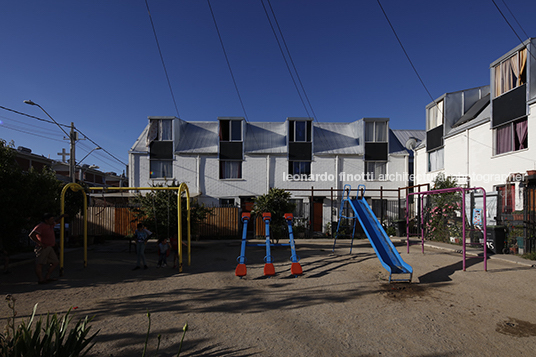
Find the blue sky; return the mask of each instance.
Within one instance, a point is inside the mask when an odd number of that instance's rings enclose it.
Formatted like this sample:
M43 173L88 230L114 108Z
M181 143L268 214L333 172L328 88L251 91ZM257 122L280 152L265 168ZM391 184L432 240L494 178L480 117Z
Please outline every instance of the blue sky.
M178 116L187 121L214 121L219 116L246 116L249 121L283 121L288 117L308 116L283 59L260 0L210 0L246 113L242 110L206 0L148 0L152 17L178 109L178 115L169 89L144 0L117 0L37 1L4 1L0 15L0 79L0 106L42 118L47 117L38 107L25 105L22 100L30 99L39 104L59 123L75 126L92 141L82 140L77 143L77 161L81 160L97 144L107 151L94 151L83 163L98 165L104 171L123 172L128 161L128 151L147 123L147 116ZM425 129L425 107L432 100L408 62L376 0L270 0L271 4L317 120L321 122L349 122L365 117L389 117L392 129ZM409 1L381 0L382 5L412 61L434 99L445 93L489 84L489 64L521 43L491 0ZM35 153L59 160L58 151L70 148L59 127L0 108L0 138L31 149ZM536 1L495 0L522 40L536 35Z

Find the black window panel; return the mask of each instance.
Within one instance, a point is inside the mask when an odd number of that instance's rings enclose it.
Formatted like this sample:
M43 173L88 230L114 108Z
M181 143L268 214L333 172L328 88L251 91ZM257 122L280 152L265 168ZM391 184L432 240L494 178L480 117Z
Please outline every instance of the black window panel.
M229 141L230 139L229 120L220 120L220 141Z
M307 121L307 139L305 139L309 142L313 141L312 140L312 123L311 121Z
M426 134L426 146L427 152L429 152L443 146L443 125L441 125L429 131Z
M524 84L499 97L495 98L492 102L492 127L496 127L516 119L518 119L526 115L526 85Z
M365 160L386 161L388 160L388 144L386 143L381 143L367 142L369 143L365 143Z
M293 121L289 121L289 142L294 142L295 140L294 136L295 128L295 122Z
M310 143L289 143L289 160L292 161L311 161L312 159L312 144Z
M219 160L243 160L243 142L220 142L220 147Z
M150 159L163 160L173 160L173 141L153 141L150 145Z

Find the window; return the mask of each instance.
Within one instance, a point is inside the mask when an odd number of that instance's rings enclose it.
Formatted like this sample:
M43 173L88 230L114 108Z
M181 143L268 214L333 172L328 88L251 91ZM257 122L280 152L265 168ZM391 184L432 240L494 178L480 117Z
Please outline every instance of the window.
M365 172L366 170L365 180L378 180L380 179L386 175L386 162L370 161L366 161L365 164Z
M219 205L222 206L228 207L232 206L235 206L235 199L233 198L224 198L220 199L219 200Z
M441 148L440 149L433 151L429 152L428 155L428 171L430 172L442 169L444 168L444 150L445 149Z
M495 97L497 97L525 83L526 83L526 73L527 49L525 48L507 59L501 62L494 67L495 72L494 75L494 81Z
M528 141L527 137L528 131L527 118L521 120L504 125L497 128L495 132L495 141L496 139L495 152L496 154L500 154L513 151L517 151L528 147Z
M290 199L289 202L295 205L295 208L293 213L296 218L301 217L299 218L305 217L305 209L303 201L303 199Z
M242 141L242 120L220 120L220 141Z
M434 105L427 109L427 117L426 130L428 131L437 127L443 125L443 115L444 111L443 100L434 103Z
M299 120L289 120L289 142L311 142L311 135L312 125L311 121Z
M147 139L147 146L154 141L172 141L172 119L150 119L150 122Z
M151 160L150 163L150 178L171 178L173 177L172 168L172 161L164 160Z
M242 177L242 161L220 161L220 179L241 179Z
M383 121L366 121L365 124L365 142L387 142L387 122Z
M305 175L309 176L311 173L311 162L297 161L289 161L289 174L292 175Z

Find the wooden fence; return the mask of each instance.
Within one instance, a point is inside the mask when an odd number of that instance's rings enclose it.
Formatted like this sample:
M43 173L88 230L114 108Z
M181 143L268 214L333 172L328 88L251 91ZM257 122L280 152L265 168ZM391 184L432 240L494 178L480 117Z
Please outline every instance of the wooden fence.
M136 221L133 213L126 207L88 207L88 236L126 236L133 233L136 229ZM71 235L76 236L83 236L83 216L79 213L72 222L72 230Z
M212 210L212 214L199 224L198 233L200 237L207 238L221 238L225 237L232 238L237 238L241 236L241 230L242 224L241 224L239 208L237 207L214 207Z
M134 215L128 207L88 207L88 236L119 236L123 237L133 233L135 231L137 222ZM201 222L196 230L192 231L192 234L197 235L203 238L237 238L241 237L242 227L240 216L239 208L235 207L214 207L211 214L205 220ZM72 222L72 236L83 236L83 216L78 214ZM264 226L261 219L261 228L264 235Z

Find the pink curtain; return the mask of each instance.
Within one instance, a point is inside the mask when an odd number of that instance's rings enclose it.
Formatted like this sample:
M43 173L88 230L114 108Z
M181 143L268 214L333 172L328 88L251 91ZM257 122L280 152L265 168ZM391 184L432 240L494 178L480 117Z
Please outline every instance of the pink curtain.
M513 149L515 150L520 150L526 148L526 142L528 130L527 120L524 120L519 122L515 123L515 131L517 138L519 142L517 147Z
M508 152L512 150L512 135L511 130L512 126L510 125L506 125L502 127L497 129L496 154L499 154L507 152Z

